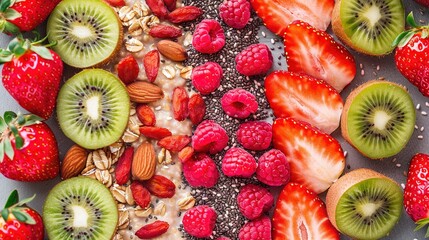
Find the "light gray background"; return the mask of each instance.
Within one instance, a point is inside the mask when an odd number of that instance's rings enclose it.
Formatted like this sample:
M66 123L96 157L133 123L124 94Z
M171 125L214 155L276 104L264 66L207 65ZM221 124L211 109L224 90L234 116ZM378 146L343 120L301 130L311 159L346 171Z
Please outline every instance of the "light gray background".
M357 74L355 79L341 94L344 100L345 100L351 90L366 81L380 77L384 77L388 80L402 84L406 86L413 97L415 105L420 104L421 108L417 112L417 124L419 128L424 126L427 130L422 131L415 130L410 142L404 150L395 157L378 161L370 160L363 157L358 153L348 144L342 139L339 129L332 135L337 138L341 143L344 150L348 151L347 162L351 169L363 167L370 168L386 175L394 179L400 184L405 184L406 180L404 174L408 169L408 164L412 156L416 153L421 152L429 154L428 144L429 120L429 116L425 116L421 115L421 111L425 111L429 113L429 108L424 103L429 102L429 98L423 97L416 88L409 83L397 70L394 63L392 54L382 58L365 56L352 51L357 64ZM9 193L14 189L18 189L20 194L21 198L28 197L36 193L38 197L29 205L41 213L43 203L49 190L60 180L59 178L49 181L37 183L27 183L10 180L0 175L0 206L3 206ZM386 239L405 240L424 239L424 229L417 232L412 231L415 226L405 212L397 225ZM51 127L57 138L60 149L60 153L61 159L72 144L72 142L64 136L59 128L54 115L47 122ZM0 114L8 110L19 111L23 113L28 112L21 108L0 84ZM404 4L407 13L413 10L417 22L421 19L426 25L429 20L429 10L422 7L410 0L405 0ZM274 54L275 61L274 65L276 69L281 69L286 70L286 66L283 57L280 61L276 58L282 53L282 50L277 50ZM261 29L268 35L264 38L260 33L261 41L271 46L271 39L273 36L269 34L269 30ZM5 48L11 38L3 34L0 37L0 47ZM280 41L274 44L275 47L282 47L283 43ZM424 136L423 140L418 140L418 135ZM70 69L68 69L67 75L70 75ZM281 62L281 67L276 63ZM361 70L365 72L361 76ZM380 70L376 71L378 65ZM341 239L348 239L346 236Z

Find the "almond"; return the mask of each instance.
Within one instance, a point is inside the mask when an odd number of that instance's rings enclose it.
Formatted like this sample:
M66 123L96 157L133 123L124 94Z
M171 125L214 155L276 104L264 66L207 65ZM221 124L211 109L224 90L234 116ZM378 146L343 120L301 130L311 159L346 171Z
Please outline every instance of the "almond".
M170 40L162 40L158 42L157 47L159 52L166 57L174 61L182 61L186 60L188 56L186 51L184 47L178 43Z
M127 86L128 93L131 101L138 103L148 103L156 101L161 99L165 96L161 88L154 84L147 82L142 81L138 81L132 83Z
M76 176L81 173L84 169L86 165L87 157L88 153L87 153L86 149L83 148L77 145L73 145L68 151L65 156L64 160L62 161L61 174L61 178L63 179L67 179Z
M143 142L137 149L134 154L132 165L132 176L133 176L135 180L147 180L151 178L154 174L156 165L156 156L155 151L153 145L148 142Z

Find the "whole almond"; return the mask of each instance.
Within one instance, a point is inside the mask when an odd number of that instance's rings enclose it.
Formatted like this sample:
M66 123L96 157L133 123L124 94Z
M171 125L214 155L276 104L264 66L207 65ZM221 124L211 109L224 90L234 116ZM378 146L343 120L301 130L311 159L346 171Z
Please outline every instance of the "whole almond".
M154 174L156 165L156 157L155 150L153 146L153 145L148 142L143 142L137 149L134 154L132 165L132 176L133 176L135 180L147 180L151 178Z
M148 82L142 81L137 81L127 85L127 87L128 93L131 101L138 103L148 103L156 101L161 99L165 96L161 88L154 84Z
M168 58L174 61L182 61L186 60L188 56L186 51L184 47L178 43L170 40L162 40L157 43L157 45L158 51L163 55Z
M63 179L67 179L76 176L83 171L86 165L87 157L88 153L87 153L86 149L83 148L77 145L73 145L68 151L65 156L62 162L61 171L61 178Z

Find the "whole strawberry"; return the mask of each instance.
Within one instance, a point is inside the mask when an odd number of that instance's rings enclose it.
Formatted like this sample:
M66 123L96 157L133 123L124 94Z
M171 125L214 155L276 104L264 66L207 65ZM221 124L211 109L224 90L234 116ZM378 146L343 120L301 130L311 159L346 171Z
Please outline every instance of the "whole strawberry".
M59 56L53 51L39 44L45 39L32 43L27 39L23 39L19 37L12 40L9 44L7 50L0 50L0 63L4 63L2 74L2 81L5 88L20 105L27 110L45 119L49 118L52 114L54 109L62 75L63 69L63 64Z
M0 7L0 30L8 34L17 34L21 31L30 31L34 29L39 25L47 18L54 8L61 0L18 0L2 0Z
M413 0L416 2L422 5L422 6L429 7L429 0Z
M6 203L4 208L1 212L0 221L0 239L5 240L44 240L44 228L42 219L39 213L32 209L26 206L26 202L27 203L34 199L35 195L33 197L29 198L19 201L18 193L15 189L10 195Z
M429 200L427 196L429 195L429 155L418 153L411 160L409 170L408 169L407 181L404 192L404 206L407 213L408 213L412 220L416 222L417 226L416 230L425 227L429 222ZM429 232L426 235L427 238L429 236Z
M0 117L0 172L6 177L14 180L31 182L48 180L56 177L59 173L59 156L57 142L53 133L47 124L41 121L42 119L34 115L18 115L9 111L4 113L4 118Z
M407 22L412 28L398 35L393 44L398 46L395 53L395 61L397 68L405 78L409 80L412 84L416 86L423 95L429 97L429 64L428 66L429 58L429 26L418 26L415 21L412 12L407 17Z

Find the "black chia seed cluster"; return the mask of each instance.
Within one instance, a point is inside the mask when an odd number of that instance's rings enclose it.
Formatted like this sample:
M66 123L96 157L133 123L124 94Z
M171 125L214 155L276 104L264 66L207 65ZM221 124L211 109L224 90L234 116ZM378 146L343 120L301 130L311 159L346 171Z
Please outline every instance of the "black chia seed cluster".
M224 0L183 0L183 4L196 6L204 10L203 16L196 21L184 25L184 30L193 32L196 25L203 19L215 19L220 23L225 32L226 43L222 50L215 54L201 54L191 47L188 51L189 56L183 65L196 67L208 61L216 62L222 66L224 72L220 87L216 91L204 98L207 108L205 119L209 119L214 120L222 126L227 132L229 136L229 141L228 148L239 146L236 140L236 132L240 123L253 120L262 120L272 117L269 110L269 105L266 99L263 81L264 77L247 77L239 74L235 68L235 56L249 45L259 43L258 34L259 28L262 22L253 11L250 21L244 29L238 30L228 27L219 17L218 7ZM217 184L212 188L195 188L191 190L191 194L196 198L196 205L208 205L214 208L218 215L215 229L210 239L216 239L217 237L224 236L234 239L238 239L239 229L246 223L246 219L240 212L236 200L239 191L241 187L249 183L259 184L254 176L252 179L238 178L229 178L222 174L221 167L221 161L227 149L224 149L221 153L211 156L216 163L221 176L220 177ZM244 120L240 120L232 118L225 114L221 107L220 100L225 93L233 88L243 88L255 95L257 99L259 107L257 112ZM184 232L182 225L180 229L186 239L197 239ZM249 152L257 158L264 152ZM193 87L190 81L186 84L189 89ZM183 176L183 182L186 183L186 181Z

